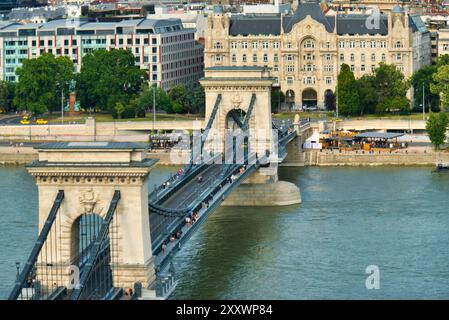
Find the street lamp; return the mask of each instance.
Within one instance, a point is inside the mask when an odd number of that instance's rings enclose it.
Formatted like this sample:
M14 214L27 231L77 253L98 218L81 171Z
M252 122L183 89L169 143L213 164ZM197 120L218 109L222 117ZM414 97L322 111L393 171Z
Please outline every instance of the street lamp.
M61 92L61 124L65 123L64 122L64 91L63 84L58 82L55 84L58 86L60 86Z
M16 279L18 280L20 273L20 262L16 262Z
M155 107L155 98L156 92L154 84L152 87L153 93L153 133L154 135L155 125L156 118Z
M423 110L423 120L425 120L425 88L423 83L423 104L422 102Z

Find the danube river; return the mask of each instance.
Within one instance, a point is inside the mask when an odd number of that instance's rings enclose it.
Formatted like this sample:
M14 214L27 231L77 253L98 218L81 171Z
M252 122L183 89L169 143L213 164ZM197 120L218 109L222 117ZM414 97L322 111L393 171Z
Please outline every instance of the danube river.
M300 185L303 203L297 206L261 208L219 208L205 223L176 257L175 265L179 278L179 284L172 298L177 299L406 299L449 299L449 174L431 173L431 167L333 168L312 167L300 168L283 167L280 171L280 178ZM0 298L5 298L14 281L16 261L24 262L31 249L37 233L37 191L33 180L23 168L0 168ZM380 289L366 290L365 281L368 276L365 272L368 265L378 266L380 273ZM168 167L159 167L151 173L152 186L177 169Z

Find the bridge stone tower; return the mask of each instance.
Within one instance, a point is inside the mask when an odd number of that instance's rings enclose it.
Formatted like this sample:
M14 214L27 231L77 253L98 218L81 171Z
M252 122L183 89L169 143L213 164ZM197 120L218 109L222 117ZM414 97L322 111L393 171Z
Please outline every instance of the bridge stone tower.
M229 148L225 143L230 131L238 127L244 127L248 129L250 141L248 151L256 153L260 159L270 151L270 166L261 168L254 173L239 187L238 191L231 194L223 204L230 205L264 206L297 204L301 202L300 191L296 185L278 179L278 162L283 160L279 158L278 151L277 131L273 131L271 111L271 92L274 79L270 75L269 71L266 67L252 66L237 67L231 66L215 66L205 69L205 77L199 81L205 90L206 102L206 121L210 126L211 130L205 144L205 150L212 150L218 152L226 152ZM238 120L239 114L244 115Z
M238 111L245 116L249 114L251 118L247 119L248 125L248 129L253 132L250 134L254 139L253 151L260 155L265 154L265 150L271 150L272 146L271 89L273 82L268 70L262 67L235 67L219 66L205 69L205 77L200 81L205 90L206 108L205 116L207 120L213 118L210 136L213 141L213 146L211 144L206 144L206 149L213 149L220 152L224 151L225 131L232 130L235 126L235 115ZM219 106L215 115L214 113L214 107ZM244 123L244 116L240 119Z
M50 265L42 256L39 265L46 265L46 274L65 274L48 280L51 285L66 286L70 280L69 267L80 252L80 218L85 215L96 215L104 219L115 192L120 190L120 196L109 232L111 244L111 262L113 283L114 287L130 288L137 282L141 282L143 287L147 287L155 279L150 233L148 199L148 177L151 169L158 160L145 159L145 149L143 145L133 143L91 142L71 142L67 143L51 143L39 146L39 160L28 166L28 172L36 178L39 194L39 229L41 230L59 190L64 190L64 197L55 222L57 226L54 238L60 240L53 243L55 254ZM48 265L58 270L48 270Z

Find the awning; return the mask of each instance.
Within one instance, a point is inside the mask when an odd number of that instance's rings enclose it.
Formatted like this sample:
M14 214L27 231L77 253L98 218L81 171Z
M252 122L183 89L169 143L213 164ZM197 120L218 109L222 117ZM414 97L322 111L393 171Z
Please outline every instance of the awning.
M371 138L388 139L392 139L400 137L404 135L403 133L393 133L375 132L363 132L353 137L356 138Z

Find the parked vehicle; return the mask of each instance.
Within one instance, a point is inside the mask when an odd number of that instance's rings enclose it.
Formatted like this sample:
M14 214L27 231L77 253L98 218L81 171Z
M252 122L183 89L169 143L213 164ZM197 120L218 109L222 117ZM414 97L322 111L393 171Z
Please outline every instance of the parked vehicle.
M26 115L27 116L23 116L22 120L20 122L21 124L26 125L30 124L30 117Z
M36 119L36 124L48 124L48 121L44 119L38 119L37 121Z

